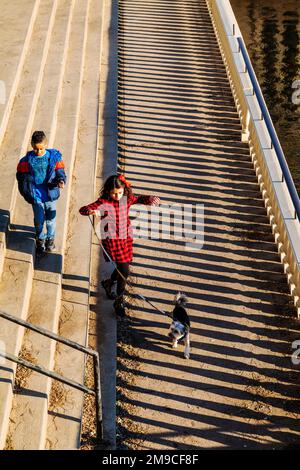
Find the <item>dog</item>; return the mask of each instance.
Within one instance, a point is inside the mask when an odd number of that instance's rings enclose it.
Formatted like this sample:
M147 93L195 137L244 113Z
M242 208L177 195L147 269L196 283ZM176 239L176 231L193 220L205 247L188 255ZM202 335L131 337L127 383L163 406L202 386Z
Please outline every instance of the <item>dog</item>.
M186 295L180 292L175 295L174 302L175 306L173 310L172 317L173 320L169 331L168 335L173 341L172 347L176 348L178 344L178 341L182 339L184 342L185 347L184 352L184 357L189 360L190 354L190 320L185 307L188 301L188 299Z

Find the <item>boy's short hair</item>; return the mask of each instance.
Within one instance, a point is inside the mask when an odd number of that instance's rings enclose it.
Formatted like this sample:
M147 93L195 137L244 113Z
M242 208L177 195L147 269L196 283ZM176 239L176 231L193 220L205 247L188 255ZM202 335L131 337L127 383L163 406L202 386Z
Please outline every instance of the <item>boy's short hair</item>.
M36 131L32 134L31 143L34 144L38 144L43 142L47 139L45 134L44 131Z

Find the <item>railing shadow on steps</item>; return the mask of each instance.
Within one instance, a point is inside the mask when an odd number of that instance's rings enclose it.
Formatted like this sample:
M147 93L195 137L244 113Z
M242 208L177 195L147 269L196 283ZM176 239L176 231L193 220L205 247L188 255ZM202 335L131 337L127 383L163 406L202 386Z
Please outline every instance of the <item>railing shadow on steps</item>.
M37 365L6 352L0 342L0 357L4 358L9 361L16 363L24 367L46 376L85 393L95 396L97 433L97 440L103 442L103 433L102 418L103 414L102 409L101 384L100 367L100 362L99 353L96 351L60 336L46 329L34 325L30 323L15 317L5 312L0 311L0 317L9 321L15 323L65 345L91 356L93 358L94 374L94 388L89 388L72 380L66 378L41 366Z
M6 228L8 224L9 226L10 215L8 210L2 209L0 207L0 231L6 232Z

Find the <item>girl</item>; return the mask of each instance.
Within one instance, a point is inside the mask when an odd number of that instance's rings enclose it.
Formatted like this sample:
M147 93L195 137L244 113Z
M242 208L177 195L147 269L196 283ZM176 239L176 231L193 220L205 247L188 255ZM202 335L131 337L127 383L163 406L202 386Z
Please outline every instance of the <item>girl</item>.
M112 260L116 263L117 269L114 270L110 278L102 281L101 283L106 292L107 297L111 299L115 299L114 306L116 313L122 316L125 315L125 311L124 294L126 282L118 273L117 268L122 274L126 280L129 275L129 265L132 260L133 254L133 247L132 228L130 224L129 213L130 206L134 204L157 205L161 199L155 196L134 196L131 188L131 184L126 180L124 175L112 175L106 181L100 193L100 197L94 202L86 206L83 206L79 211L81 215L89 215L100 216L102 221L107 222L104 228L104 232L101 237L103 246ZM117 281L117 299L112 290L112 286ZM109 260L104 251L104 257L107 262Z

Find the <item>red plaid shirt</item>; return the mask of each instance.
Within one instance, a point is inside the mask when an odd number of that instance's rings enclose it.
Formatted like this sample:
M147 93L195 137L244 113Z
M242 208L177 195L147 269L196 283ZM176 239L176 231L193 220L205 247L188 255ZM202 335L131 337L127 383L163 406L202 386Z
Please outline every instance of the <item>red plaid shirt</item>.
M130 223L129 212L131 205L135 204L154 205L154 196L135 196L133 195L127 198L123 198L119 201L115 201L111 199L98 199L94 202L86 206L81 207L79 211L81 215L88 215L91 210L101 210L101 220L105 219L106 227L104 230L107 234L106 238L102 238L102 244L112 260L119 263L131 262L133 257L133 245L132 228ZM108 257L104 254L104 258L109 261Z

